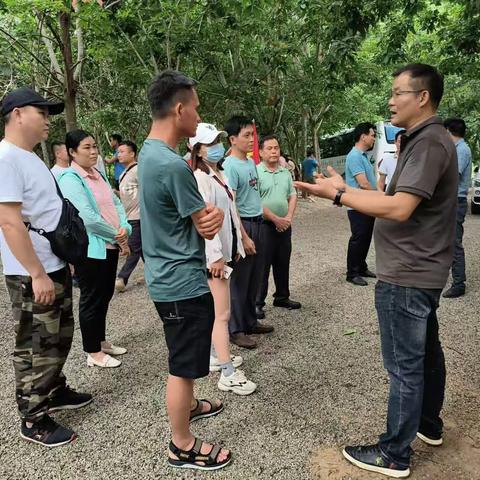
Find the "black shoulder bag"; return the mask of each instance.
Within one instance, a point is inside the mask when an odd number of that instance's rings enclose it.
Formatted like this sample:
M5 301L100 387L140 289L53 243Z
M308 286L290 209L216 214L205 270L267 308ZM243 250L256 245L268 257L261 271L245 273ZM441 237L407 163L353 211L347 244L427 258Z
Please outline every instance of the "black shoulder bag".
M45 237L50 243L53 253L62 260L74 265L80 263L87 258L88 244L89 242L87 233L83 221L80 217L78 211L72 203L63 196L55 178L54 179L58 195L62 201L62 212L57 226L54 230L50 232L32 227L30 223L25 223L27 230L35 232Z

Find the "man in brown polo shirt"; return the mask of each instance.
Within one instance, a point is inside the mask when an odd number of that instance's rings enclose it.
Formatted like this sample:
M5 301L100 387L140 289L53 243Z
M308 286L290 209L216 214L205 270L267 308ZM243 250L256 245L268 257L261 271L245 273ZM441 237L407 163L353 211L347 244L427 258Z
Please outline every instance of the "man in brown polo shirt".
M439 338L436 312L441 292L446 283L453 255L455 229L458 170L455 147L436 112L443 94L443 78L435 68L422 64L411 64L395 72L391 98L389 102L392 124L405 129L396 170L386 192L360 190L346 186L342 178L332 170L332 178L318 179L316 185L296 183L297 187L319 196L332 199L336 205L344 205L377 218L374 234L377 259L376 271L379 280L376 286L375 302L380 328L383 360L390 377L390 391L388 407L387 432L381 436L377 444L370 446L345 447L343 454L351 462L361 468L397 478L407 477L410 472L411 443L416 436L430 445L442 445L442 421L440 417L445 389L445 361Z

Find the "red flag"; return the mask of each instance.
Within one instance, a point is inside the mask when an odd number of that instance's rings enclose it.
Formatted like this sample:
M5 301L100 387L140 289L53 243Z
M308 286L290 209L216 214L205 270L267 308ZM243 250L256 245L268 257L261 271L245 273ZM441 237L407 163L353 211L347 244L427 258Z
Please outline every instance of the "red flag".
M254 140L253 153L252 157L256 165L260 164L259 145L258 138L255 121L253 121L254 136Z

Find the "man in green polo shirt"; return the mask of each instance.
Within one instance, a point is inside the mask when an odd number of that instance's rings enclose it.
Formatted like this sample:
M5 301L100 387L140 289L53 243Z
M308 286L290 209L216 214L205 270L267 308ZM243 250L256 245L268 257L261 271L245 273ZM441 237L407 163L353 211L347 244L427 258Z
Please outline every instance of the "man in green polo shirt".
M289 171L279 165L280 147L276 135L269 135L262 138L260 142L260 155L263 161L257 166L259 191L261 199L264 219L262 226L262 236L265 247L262 251L262 274L260 287L257 294L256 303L256 317L260 319L266 317L263 309L268 290L268 281L271 267L272 267L276 290L274 294L273 306L291 309L301 309L301 303L290 300L289 283L289 266L292 247L291 238L292 233L291 224L297 202L297 196Z

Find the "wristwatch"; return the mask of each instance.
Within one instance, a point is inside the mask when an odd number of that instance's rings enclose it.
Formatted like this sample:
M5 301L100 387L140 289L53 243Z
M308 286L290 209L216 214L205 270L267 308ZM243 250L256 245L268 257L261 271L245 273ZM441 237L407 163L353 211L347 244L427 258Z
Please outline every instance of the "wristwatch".
M338 189L335 198L333 201L333 204L339 207L342 207L341 200L342 195L346 192L345 191L344 189Z

